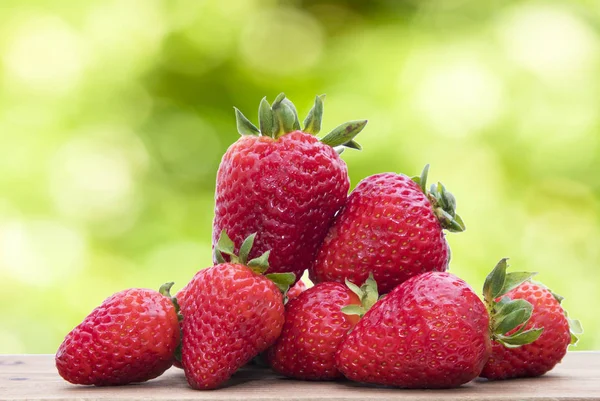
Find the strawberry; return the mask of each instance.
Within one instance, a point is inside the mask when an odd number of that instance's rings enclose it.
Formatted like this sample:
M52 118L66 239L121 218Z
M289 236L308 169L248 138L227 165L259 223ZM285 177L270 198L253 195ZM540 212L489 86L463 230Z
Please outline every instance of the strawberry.
M180 335L177 310L168 293L173 283L168 283L161 287L160 292L138 288L121 291L108 298L68 334L56 353L55 361L59 374L66 380L72 383L98 386L117 385L146 381L158 377L172 365L174 353L180 341Z
M346 166L337 153L345 147L361 149L353 139L364 127L367 121L353 121L340 125L329 134L320 140L315 136L320 130L323 108L322 97L317 97L313 108L304 122L305 127L301 130L295 106L281 93L270 106L265 97L261 102L259 110L260 130L236 109L238 131L243 136L229 148L223 157L217 173L215 212L213 224L213 246L217 241L220 233L225 230L237 245L253 232L258 234L250 257L255 257L270 249L270 272L292 272L299 280L303 271L314 262L315 255L335 215L345 202L349 188L349 180Z
M393 290L371 308L341 344L336 355L336 366L348 378L356 381L409 388L447 388L459 386L475 378L479 375L491 352L491 338L501 338L506 342L516 343L540 335L537 330L517 333L515 338L505 333L526 321L529 316L523 312L526 303L515 305L490 317L484 303L478 298L469 285L459 278L447 272L428 272L411 278ZM495 292L501 294L517 282L520 273L505 274L506 265L499 264L493 272L494 277L506 278Z
M316 261L310 270L310 277L313 282L335 281L342 282L346 279L361 285L372 271L381 293L386 293L412 276L429 271L446 271L451 252L444 237L443 229L455 232L463 231L465 227L460 216L455 213L456 200L442 184L432 185L430 192L425 189L428 170L428 164L420 177L411 178L393 173L384 173L371 176L362 180L350 195L345 206L336 217L320 249Z
M492 353L480 376L493 380L523 377L529 377L540 376L551 370L565 356L568 346L577 342L576 334L580 334L582 330L579 321L569 319L566 312L561 305L562 297L554 294L543 285L535 282L525 282L506 294L504 299L497 299L498 305L505 301L524 300L533 305L532 316L523 329L527 330L537 327L543 327L543 331L537 340L529 344L516 348L508 348L495 341L492 345Z
M367 303L374 303L377 299L377 292L374 280L368 280L361 290L353 285L349 287L343 284L331 282L319 284L307 290L294 299L287 303L285 313L285 323L281 335L275 344L268 350L267 361L276 372L292 378L307 380L331 380L342 376L335 366L335 354L339 345L349 332L358 323L358 316L343 314L342 309L350 305L360 306L363 300Z
M289 289L286 295L287 296L287 300L289 301L295 298L308 289L308 288L305 282L301 280L299 280Z
M239 257L235 255L233 243L224 232L215 248L216 258L221 264L199 271L186 287L185 298L181 304L181 311L183 315L182 365L188 382L193 389L214 389L224 384L237 370L274 343L280 334L284 321L284 310L282 290L271 280L276 280L285 290L296 278L291 274L270 274L266 276L261 275L268 267L269 252L258 258L247 261L255 235L249 236L241 246ZM230 257L230 263L224 261L223 252Z

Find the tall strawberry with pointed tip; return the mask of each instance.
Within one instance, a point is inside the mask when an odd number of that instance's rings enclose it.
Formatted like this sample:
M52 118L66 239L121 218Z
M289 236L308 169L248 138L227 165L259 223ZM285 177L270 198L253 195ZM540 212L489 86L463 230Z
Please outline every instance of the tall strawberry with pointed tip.
M234 244L224 231L215 247L216 258L220 264L199 271L192 280L179 295L179 300L183 317L182 331L183 337L181 352L181 362L188 382L193 389L212 389L223 385L235 371L273 344L279 336L284 323L284 313L283 294L295 280L293 273L273 273L262 275L268 268L269 251L257 258L248 259L256 234L249 235L240 246L239 257L234 251ZM230 262L225 262L223 254L229 255Z
M348 122L340 125L322 139L316 137L320 130L323 111L323 96L317 96L313 107L304 121L304 129L300 124L295 106L281 93L270 106L266 98L262 99L259 109L259 129L235 108L238 132L243 136L229 148L223 157L217 174L215 204L215 215L213 223L213 246L217 243L219 234L225 229L236 245L253 232L257 234L251 257L255 257L270 249L270 272L293 272L299 280L303 271L312 265L317 251L335 215L345 202L350 185L346 166L339 156L344 147L360 149L360 145L352 139L366 126L366 120Z

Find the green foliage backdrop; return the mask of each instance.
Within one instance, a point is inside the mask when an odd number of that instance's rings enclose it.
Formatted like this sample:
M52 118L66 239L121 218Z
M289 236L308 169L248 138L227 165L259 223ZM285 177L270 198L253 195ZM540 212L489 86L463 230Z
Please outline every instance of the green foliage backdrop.
M448 236L453 252L451 270L479 289L486 274L501 257L509 256L513 268L540 271L538 278L566 298L565 305L586 329L578 349L600 349L600 320L594 306L600 301L600 153L598 149L600 118L600 9L595 2L423 0L401 1L151 0L43 1L3 0L0 16L0 276L0 353L53 353L66 333L109 294L133 286L157 288L162 282L174 280L178 289L200 268L209 266L214 179L221 155L237 137L232 106L237 106L248 116L254 116L260 99L285 91L304 115L317 94L326 93L324 131L350 119L369 118L369 124L360 136L363 152L345 151L353 187L362 177L387 170L417 175L426 163L431 163L430 180L441 180L457 197L459 211L467 225L466 233Z

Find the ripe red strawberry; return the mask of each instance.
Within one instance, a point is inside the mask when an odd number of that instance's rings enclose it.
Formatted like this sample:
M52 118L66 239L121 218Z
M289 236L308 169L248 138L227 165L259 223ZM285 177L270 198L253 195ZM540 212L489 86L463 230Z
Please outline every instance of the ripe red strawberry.
M295 298L308 289L308 288L304 281L300 280L289 289L286 295L288 301L290 301Z
M255 236L251 236L242 244L239 258L233 252L234 245L224 233L214 249L221 264L199 271L186 287L185 300L181 305L183 317L182 363L187 380L191 387L197 389L212 389L221 386L238 369L247 363L254 357L272 345L280 334L284 321L284 309L282 292L274 282L269 279L285 279L288 286L294 281L293 274L264 276L260 274L268 268L268 252L259 258L246 262ZM222 252L230 256L231 263L224 263Z
M409 388L445 388L456 387L478 377L490 354L492 336L497 337L527 320L526 314L521 313L522 305L510 310L516 314L499 312L490 319L485 305L464 281L447 272L428 272L411 278L397 287L374 305L364 316L341 344L336 356L337 368L348 378L356 381ZM499 264L493 273L495 277L505 278L506 265ZM498 293L502 293L505 281L515 284L515 272L509 280L501 280L500 289L494 289ZM512 337L504 335L503 340L516 342Z
M303 271L314 262L315 255L336 213L344 205L349 187L347 168L334 148L342 146L361 149L353 139L363 128L367 121L355 121L342 124L321 140L315 136L320 130L323 105L321 97L317 97L314 106L305 121L305 128L301 130L295 106L281 93L270 107L264 98L259 107L260 130L236 109L238 131L243 136L229 148L223 157L217 175L215 211L213 226L213 246L217 241L220 233L225 230L238 245L251 233L258 233L251 258L271 249L270 272L293 272L299 280Z
M532 316L525 326L524 331L536 327L543 327L543 331L537 340L529 344L516 348L507 348L496 342L492 343L492 353L480 376L493 380L523 377L532 377L542 375L549 371L562 360L567 351L568 346L577 342L576 335L582 332L580 323L576 320L569 319L565 311L560 304L562 297L556 295L541 284L533 282L525 282L505 295L506 300L524 300L533 305ZM498 299L498 305L502 305L502 300Z
M178 314L168 292L173 283L169 283L161 287L161 292L145 289L131 289L119 292L108 298L68 334L56 353L55 361L59 374L66 380L72 383L98 386L117 385L146 381L159 376L172 365L174 352L180 341Z
M330 282L326 283L321 283L305 291L286 305L285 322L281 335L277 341L267 352L267 361L276 372L292 378L307 380L331 380L342 376L335 366L335 354L339 345L349 332L359 320L358 316L344 314L342 309L350 305L360 306L361 302L374 303L377 299L377 292L374 280L367 280L369 287L365 284L362 289L352 285L351 288L343 284Z
M342 282L346 279L358 284L363 283L371 271L378 283L380 293L384 294L414 275L430 271L446 271L451 252L442 232L444 228L455 232L464 230L462 219L455 212L455 199L441 184L433 185L429 193L425 188L428 169L426 165L421 177L411 178L393 173L384 173L371 176L362 180L350 195L346 205L337 216L322 245L316 261L310 271L310 277L313 282L333 281Z

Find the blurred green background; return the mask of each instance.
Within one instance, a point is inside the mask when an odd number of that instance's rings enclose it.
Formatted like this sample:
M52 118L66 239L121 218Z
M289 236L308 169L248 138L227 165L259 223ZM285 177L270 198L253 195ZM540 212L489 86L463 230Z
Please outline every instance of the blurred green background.
M211 229L215 174L222 154L237 137L232 106L236 106L255 121L259 99L285 91L304 116L317 94L326 93L324 132L349 119L369 118L369 124L359 139L365 150L345 152L353 186L362 178L385 170L417 175L426 163L431 163L430 180L442 180L458 199L458 210L468 226L466 233L447 235L453 250L451 269L479 291L486 274L502 256L510 256L513 268L540 271L538 278L566 298L565 305L586 330L577 349L600 349L600 321L596 307L600 301L600 149L600 9L595 1L546 2L435 0L324 1L108 0L78 2L67 0L3 0L0 15L0 276L0 353L54 353L65 334L109 294L133 286L156 288L163 282L174 280L179 290L199 268L211 265Z

